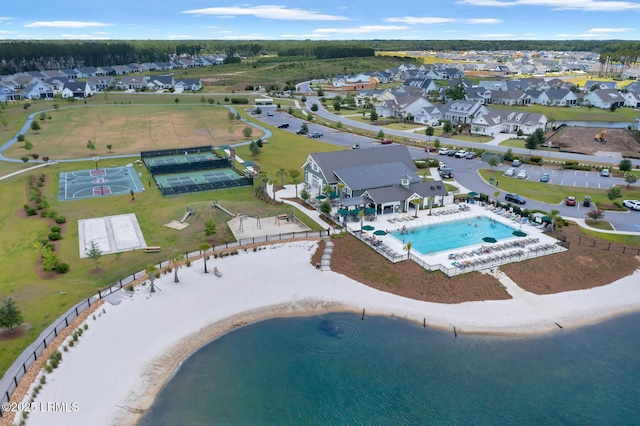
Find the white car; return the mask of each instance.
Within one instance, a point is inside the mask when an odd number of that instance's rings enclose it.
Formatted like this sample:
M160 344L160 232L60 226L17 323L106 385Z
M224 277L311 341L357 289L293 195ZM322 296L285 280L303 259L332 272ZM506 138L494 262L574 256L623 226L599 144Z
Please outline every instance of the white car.
M504 176L511 177L513 177L515 175L516 171L516 169L514 168L509 168L504 174Z
M528 175L528 174L527 170L522 170L518 173L517 178L520 179L527 179Z
M632 210L640 211L640 200L624 200L623 203L624 206Z
M467 153L467 151L463 150L459 150L455 153L455 157L458 158L464 158L464 157Z
M449 150L447 149L449 148L440 148L438 152L438 154L443 155L447 155Z
M610 177L611 173L609 169L602 169L600 173L601 176L604 177Z

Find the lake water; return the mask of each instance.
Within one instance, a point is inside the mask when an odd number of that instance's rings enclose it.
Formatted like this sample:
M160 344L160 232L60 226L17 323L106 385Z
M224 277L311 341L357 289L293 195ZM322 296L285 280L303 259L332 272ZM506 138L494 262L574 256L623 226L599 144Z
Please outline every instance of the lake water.
M238 329L210 343L187 359L161 393L141 425L355 425L623 425L640 424L640 314L629 315L577 330L562 330L542 337L514 338L453 334L429 329L403 320L350 314L331 314L319 316L273 319Z

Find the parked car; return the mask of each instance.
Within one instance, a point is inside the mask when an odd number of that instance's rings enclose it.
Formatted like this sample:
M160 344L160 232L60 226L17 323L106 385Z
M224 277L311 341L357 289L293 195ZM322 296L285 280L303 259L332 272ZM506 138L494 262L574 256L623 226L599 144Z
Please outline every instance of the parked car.
M473 159L477 157L477 154L474 152L467 152L464 157L466 159Z
M438 170L441 170L448 167L447 166L445 163L441 162L440 162L438 166Z
M448 167L444 167L446 168L441 168L439 171L440 176L444 179L449 179L453 178L453 169Z
M427 146L425 149L426 152L436 152L437 150L437 148L433 146Z
M524 170L524 169L520 171L517 176L517 179L527 179L528 175L528 174L527 170Z
M384 145L388 144L392 144L393 142L392 140L388 139L382 139L380 143Z
M512 161L512 166L514 167L518 167L522 165L522 161L517 159Z
M454 156L456 154L457 150L453 149L449 149L447 153L448 156Z
M299 129L296 133L300 135L303 135L308 133L308 130L303 128Z
M311 131L308 135L309 138L319 138L323 136L324 135L320 132L316 131L312 132Z
M518 204L525 204L526 200L518 194L509 193L505 195L505 200L509 202L512 202Z
M540 178L540 182L548 182L549 180L549 173L546 173L546 172L542 174Z
M468 153L464 150L459 150L454 154L456 158L462 158Z
M600 173L601 176L604 177L610 177L611 175L610 169L602 169Z
M290 127L289 123L283 123L277 126L277 127L281 129L288 128Z
M271 111L270 111L266 114L269 116L274 116L274 113Z
M516 172L515 168L509 168L504 174L504 176L511 177L513 177L516 173Z
M438 152L438 154L443 155L447 155L449 150L447 149L449 148L440 148Z
M360 145L358 144L353 144L352 147L352 149L360 149Z
M576 204L576 198L573 196L568 196L566 199L565 204L568 206L575 206Z
M591 199L591 197L590 196L586 196L584 197L583 206L586 207L590 207Z
M640 211L640 200L624 200L623 203L624 206L632 210Z

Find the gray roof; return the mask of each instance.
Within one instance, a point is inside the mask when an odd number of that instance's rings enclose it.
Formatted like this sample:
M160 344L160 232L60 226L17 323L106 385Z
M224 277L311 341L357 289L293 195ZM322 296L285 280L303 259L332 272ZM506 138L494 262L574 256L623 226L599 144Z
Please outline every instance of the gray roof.
M390 187L369 189L366 193L376 204L381 204L407 200L412 194L417 194L424 198L428 197L441 196L446 195L447 191L445 185L441 182L419 182L410 184L408 188L406 188L400 185L395 185Z
M336 151L310 154L310 156L318 165L322 170L326 178L330 182L339 180L334 175L334 170L370 165L374 165L395 162L401 162L406 167L406 171L410 173L415 173L417 169L411 158L408 148L404 145L389 145L369 149L351 150Z
M338 169L334 169L334 174L352 190L356 191L371 188L377 188L391 186L399 183L402 177L408 177L413 182L418 182L421 180L414 174L411 176L406 176L408 171L405 165L401 162L391 162L372 165L368 165L353 167L349 167ZM413 170L416 170L414 166Z

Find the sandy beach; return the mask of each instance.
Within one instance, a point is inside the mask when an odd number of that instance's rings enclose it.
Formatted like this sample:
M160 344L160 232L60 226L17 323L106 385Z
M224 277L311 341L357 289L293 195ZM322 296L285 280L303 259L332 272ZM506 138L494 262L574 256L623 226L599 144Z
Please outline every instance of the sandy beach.
M391 315L453 332L454 325L458 333L480 333L523 335L562 331L557 324L566 329L581 326L640 309L640 271L606 286L539 297L521 289L506 276L499 277L506 285L512 300L473 302L448 305L412 300L365 286L343 275L315 268L309 263L318 243L311 241L300 241L264 247L256 252L241 250L238 255L207 261L208 269L218 268L223 275L205 274L201 260L178 271L180 283L174 283L173 272L155 280L159 290L151 295L148 286L138 286L133 294L121 291L86 321L88 327L75 346L64 352L61 364L47 379L35 401L36 407L47 407L47 403L66 403L68 410L58 411L36 410L30 413L27 425L113 425L134 424L152 403L155 396L185 357L216 337L236 327L272 317L342 311L362 312L366 308L366 315Z

